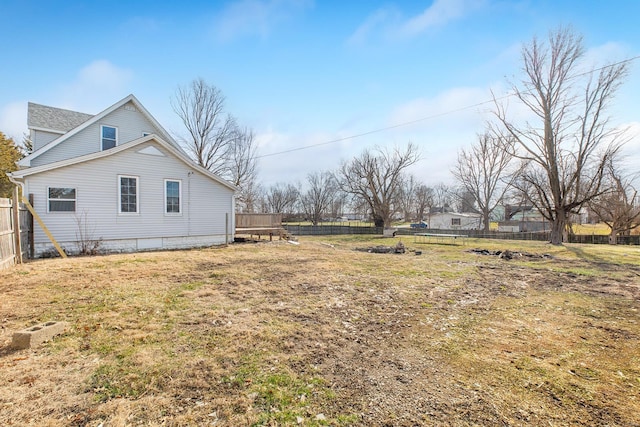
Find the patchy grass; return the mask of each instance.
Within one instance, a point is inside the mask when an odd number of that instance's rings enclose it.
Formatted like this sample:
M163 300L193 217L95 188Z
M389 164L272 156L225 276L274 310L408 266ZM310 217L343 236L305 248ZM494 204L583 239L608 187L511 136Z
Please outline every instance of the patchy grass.
M405 255L359 253L355 247L395 244L398 240L365 236L301 237L299 246L277 241L209 249L35 261L0 273L0 425L96 426L139 425L266 425L342 426L353 425L640 425L640 375L639 344L640 248L579 245L553 246L539 242L468 240L465 245L416 244L404 237ZM10 349L11 332L48 320L64 320L73 325L67 333L37 348L18 351ZM468 252L473 248L516 251L532 255L508 260Z

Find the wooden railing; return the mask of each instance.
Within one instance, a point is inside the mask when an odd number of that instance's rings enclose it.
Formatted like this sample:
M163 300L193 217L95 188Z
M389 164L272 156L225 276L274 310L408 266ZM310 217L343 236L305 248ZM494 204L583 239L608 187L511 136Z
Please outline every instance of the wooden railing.
M282 214L249 214L235 213L235 224L236 228L247 228L251 229L256 228L266 228L281 227L282 223Z

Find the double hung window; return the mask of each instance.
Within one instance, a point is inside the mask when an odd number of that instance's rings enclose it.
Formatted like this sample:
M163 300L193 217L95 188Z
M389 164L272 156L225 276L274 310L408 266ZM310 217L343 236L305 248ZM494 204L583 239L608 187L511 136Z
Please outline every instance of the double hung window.
M117 144L117 128L111 126L101 125L101 147L102 151L107 150L116 146Z
M165 180L165 214L181 214L181 181L177 180Z
M138 177L130 176L119 176L119 213L124 214L132 214L139 213L139 194Z
M48 187L48 212L76 212L76 188L54 187Z

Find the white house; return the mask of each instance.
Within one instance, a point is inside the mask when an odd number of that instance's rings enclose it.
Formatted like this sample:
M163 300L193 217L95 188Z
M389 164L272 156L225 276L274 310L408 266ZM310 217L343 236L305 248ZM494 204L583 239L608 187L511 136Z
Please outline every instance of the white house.
M11 180L20 185L24 194L32 196L34 209L54 238L68 252L80 252L81 245L94 242L104 251L135 251L151 249L182 248L220 244L233 240L236 187L193 162L179 146L132 94L96 115L91 115L30 103L28 107L28 124L34 151L19 162L20 169L10 174ZM36 222L34 233L35 252L37 257L53 249L53 244Z
M470 213L440 212L442 213L433 213L428 215L429 228L434 229L443 229L454 230L459 229L468 230L481 228L482 219L480 214Z

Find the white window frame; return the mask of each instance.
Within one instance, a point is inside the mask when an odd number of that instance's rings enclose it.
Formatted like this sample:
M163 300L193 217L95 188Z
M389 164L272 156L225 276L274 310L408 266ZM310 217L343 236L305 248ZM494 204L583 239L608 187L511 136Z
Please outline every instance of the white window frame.
M139 176L129 175L118 175L117 185L118 187L118 197L117 201L118 207L118 215L140 215L140 180ZM122 178L135 179L136 181L136 212L122 212L122 194L121 192L122 182L121 183Z
M75 213L77 209L77 187L47 187L47 213ZM68 199L50 198L50 188L58 188L73 189L75 193L75 199ZM49 208L51 207L50 202L53 201L74 202L74 208L72 211L52 210Z
M182 181L178 179L164 179L164 214L167 216L182 216ZM179 212L168 212L167 193L167 182L177 182L179 187L179 205L178 203Z
M114 147L110 148L114 148L118 146L118 127L109 125L101 125L100 128L100 147L101 151L105 151L104 145L103 142L105 138L104 137L104 128L111 128L115 129L115 139L114 143L115 143Z

